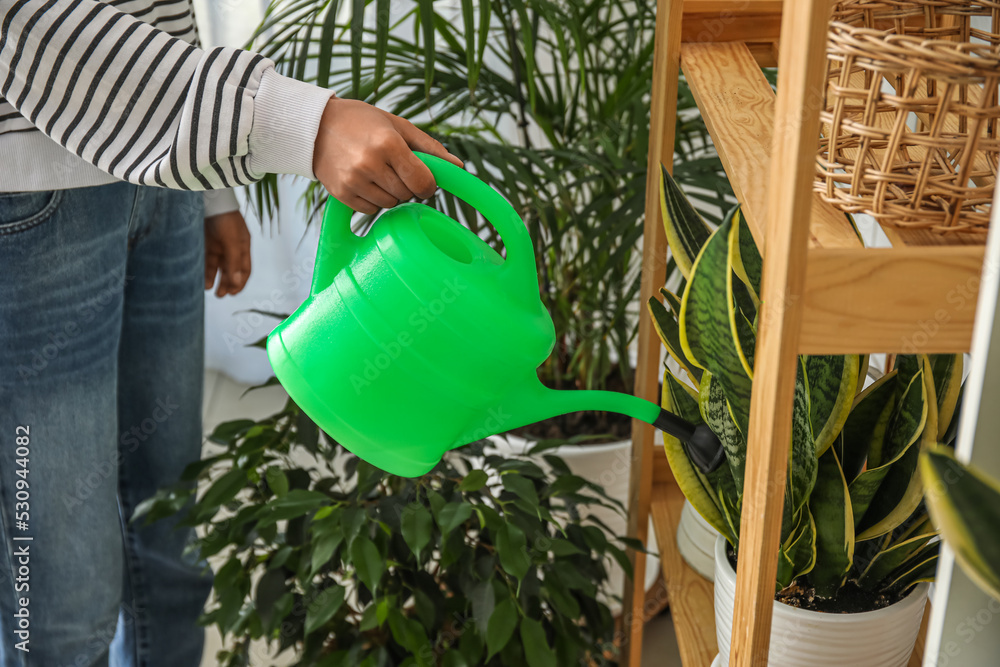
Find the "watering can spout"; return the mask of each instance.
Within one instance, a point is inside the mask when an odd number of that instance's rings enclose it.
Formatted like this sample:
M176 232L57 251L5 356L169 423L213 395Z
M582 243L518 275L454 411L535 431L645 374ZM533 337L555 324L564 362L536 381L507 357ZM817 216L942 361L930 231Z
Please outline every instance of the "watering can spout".
M720 441L706 424L695 425L663 409L656 404L633 395L619 392L595 390L556 390L546 387L535 377L521 385L491 412L488 419L495 422L486 426L493 432L506 431L567 413L583 411L602 411L620 413L649 424L682 441L693 463L706 474L718 468L724 460L724 452ZM470 433L469 441L481 438L481 433Z

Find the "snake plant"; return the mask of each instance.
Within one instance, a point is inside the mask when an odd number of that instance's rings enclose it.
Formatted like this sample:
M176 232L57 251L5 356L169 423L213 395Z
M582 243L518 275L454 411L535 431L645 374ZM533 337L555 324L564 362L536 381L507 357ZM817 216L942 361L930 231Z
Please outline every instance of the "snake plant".
M1000 600L1000 538L997 533L997 527L1000 523L1000 483L975 468L959 462L949 447L937 447L921 454L921 468L927 489L927 502L933 518L943 537L955 553L957 562L975 583L992 597Z
M865 388L868 360L866 356L801 355L797 360L795 393L776 585L778 592L794 583L812 587L819 598L834 598L848 582L876 595L900 595L912 586L933 576L939 541L922 502L923 487L918 465L920 451L947 439L960 396L963 357L950 355L899 356L893 370ZM685 280L681 295L662 289L662 302L655 297L648 302L651 315L671 360L664 373L662 401L665 408L693 422L708 424L722 442L724 453L719 466L704 465L712 456L692 450L674 438L665 438L666 453L677 482L694 508L738 550L756 336L761 310L762 257L737 206L714 231L701 218L664 168L660 188L662 212L670 251Z

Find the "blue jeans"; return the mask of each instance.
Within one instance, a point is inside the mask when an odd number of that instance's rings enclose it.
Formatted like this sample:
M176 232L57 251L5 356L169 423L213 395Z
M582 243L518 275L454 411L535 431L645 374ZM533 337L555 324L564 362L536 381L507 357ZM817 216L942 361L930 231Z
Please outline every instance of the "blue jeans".
M195 622L212 587L207 565L181 553L194 534L169 520L147 525L125 523L137 505L163 485L176 482L185 466L200 457L202 439L204 254L202 195L121 183L95 187L32 193L0 194L0 538L0 666L79 667L198 667L203 646L203 631Z

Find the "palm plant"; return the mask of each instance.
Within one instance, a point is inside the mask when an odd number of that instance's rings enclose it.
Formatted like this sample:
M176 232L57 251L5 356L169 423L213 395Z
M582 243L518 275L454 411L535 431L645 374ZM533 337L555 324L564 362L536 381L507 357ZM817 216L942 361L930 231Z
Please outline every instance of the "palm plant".
M939 541L922 503L923 488L917 466L921 450L954 438L953 424L961 389L962 359L960 355L899 356L895 369L864 389L867 366L866 356L799 356L776 586L781 598L812 588L819 599L837 598L847 585L868 592L873 600L889 601L903 595L910 587L933 576ZM670 249L687 281L681 297L663 289L664 303L652 298L649 305L658 332L676 369L664 371L663 407L695 423L707 423L722 442L721 455L690 450L670 436L665 441L667 457L682 491L704 518L725 536L738 556L741 511L756 333L760 317L761 256L737 207L715 231L702 221L669 175L662 170L661 201Z
M648 0L463 0L459 3L429 0L401 4L384 0L356 0L347 8L335 0L275 0L253 39L255 49L276 61L283 73L338 90L339 94L375 103L398 115L413 119L465 160L467 167L506 196L525 220L534 242L543 300L555 323L559 344L543 370L548 385L601 388L616 372L627 387L632 386L629 364L620 364L637 330L637 314L633 312L639 287L638 243L641 238L647 153L655 3ZM703 214L717 222L731 192L689 92L682 85L677 146L679 156L677 178L698 195ZM471 208L442 193L438 205L497 247L500 242ZM276 192L272 178L257 185L255 199L265 210L276 205ZM305 197L312 215L320 210L326 192L314 185Z

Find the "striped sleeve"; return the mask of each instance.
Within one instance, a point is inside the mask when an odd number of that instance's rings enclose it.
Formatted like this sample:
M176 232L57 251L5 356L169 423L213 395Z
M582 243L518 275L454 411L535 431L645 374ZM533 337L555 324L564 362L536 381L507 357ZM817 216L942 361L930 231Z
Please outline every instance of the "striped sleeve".
M226 188L253 182L268 173L289 173L315 178L312 168L313 146L319 122L331 92L278 74L272 61L252 52L226 47L203 50L96 0L0 0L0 94L30 123L70 151L116 177L133 183L194 190Z

